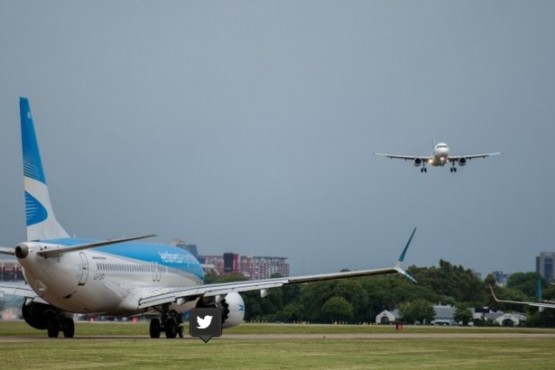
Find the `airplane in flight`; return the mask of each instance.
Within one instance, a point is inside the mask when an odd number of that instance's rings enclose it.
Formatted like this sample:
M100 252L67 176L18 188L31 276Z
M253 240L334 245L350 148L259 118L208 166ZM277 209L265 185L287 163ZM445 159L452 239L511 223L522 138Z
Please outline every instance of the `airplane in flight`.
M462 167L466 165L467 161L476 158L487 158L487 157L501 154L501 152L453 156L449 155L450 149L446 143L441 142L434 145L433 151L431 155L427 156L399 155L380 153L375 153L373 155L387 157L393 159L400 159L413 161L414 166L421 167L421 173L426 173L427 171L426 164L436 167L441 166L451 163L452 165L449 172L457 172L457 164Z
M214 284L204 284L203 266L187 251L170 245L140 242L138 240L155 236L151 235L105 240L71 238L55 217L43 168L28 98L20 98L20 112L23 158L27 240L14 247L0 247L0 253L15 256L23 268L25 283L0 282L0 295L15 295L26 298L22 308L22 316L31 327L47 331L49 337L58 337L61 331L65 337L73 337L75 332L73 315L78 313L112 316L125 316L146 313L156 315L150 322L149 333L151 338L159 338L163 331L168 339L183 335L182 321L183 313L195 308L219 308L223 327L232 327L240 324L244 319L245 305L240 292L258 290L263 297L269 289L287 285L375 275L398 274L416 282L401 266L416 229L413 230L396 264L390 267L333 273Z
M517 301L509 300L502 300L498 299L494 292L493 287L489 285L490 290L495 301L499 303L513 304L520 305L527 305L533 307L538 307L540 311L545 308L555 309L555 301L551 301L547 300L542 301L541 294L541 282L538 282L537 287L537 294L538 302Z

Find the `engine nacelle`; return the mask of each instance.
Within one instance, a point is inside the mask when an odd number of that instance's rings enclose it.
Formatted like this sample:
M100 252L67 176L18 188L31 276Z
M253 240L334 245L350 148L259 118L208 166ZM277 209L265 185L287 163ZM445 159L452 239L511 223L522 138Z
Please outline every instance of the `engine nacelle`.
M223 304L228 310L227 317L222 323L223 327L226 328L237 326L243 322L245 313L245 306L244 301L242 297L239 293L234 292L226 294Z
M422 163L422 160L419 158L415 158L413 163L415 167L419 167Z
M52 306L46 304L38 303L32 303L28 304L24 303L22 307L22 314L27 324L36 329L42 330L47 329L51 318L56 316L57 310Z
M460 158L458 161L459 166L465 166L467 161L466 158L462 157L464 158Z
M209 307L214 307L220 309L222 316L222 327L227 328L236 326L242 323L244 319L245 309L245 305L243 299L239 293L232 292L225 295L224 299L216 300L214 296L208 299L215 299L215 300L209 301L201 299L197 302L196 308Z

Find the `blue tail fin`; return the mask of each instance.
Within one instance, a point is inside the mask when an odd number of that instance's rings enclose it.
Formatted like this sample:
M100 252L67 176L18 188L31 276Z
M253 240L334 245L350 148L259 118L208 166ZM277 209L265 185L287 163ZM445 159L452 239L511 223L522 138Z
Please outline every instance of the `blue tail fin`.
M24 174L25 201L26 213L27 240L41 240L68 237L67 233L57 221L53 211L42 165L28 98L20 97L20 110L22 143Z
M536 294L537 302L542 302L542 282L540 277L538 277L536 283Z

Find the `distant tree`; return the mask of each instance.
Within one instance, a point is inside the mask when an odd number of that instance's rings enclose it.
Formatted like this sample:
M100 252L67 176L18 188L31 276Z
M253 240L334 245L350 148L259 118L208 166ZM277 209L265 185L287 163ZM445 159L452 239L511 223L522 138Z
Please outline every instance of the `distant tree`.
M289 303L277 314L276 319L280 321L287 322L296 322L305 321L306 317L305 317L303 308L301 304L297 303Z
M305 317L308 321L315 322L322 322L327 321L327 318L322 315L321 309L325 302L335 295L333 291L336 283L335 281L326 281L322 282L314 283L302 286L299 302L303 308Z
M421 323L425 322L429 322L433 320L435 316L435 312L432 304L424 300L421 299L410 302L405 302L400 304L398 308L400 314L405 322L410 323L420 322Z
M242 281L248 280L248 278L242 274L234 272L235 273L230 273L222 275L217 275L213 273L209 273L205 275L204 280L205 284L220 283Z
M454 317L454 321L461 322L463 326L467 326L469 322L471 322L473 318L471 309L466 305L464 304L460 304L455 307Z
M542 298L546 300L555 300L555 282L554 282L548 286L549 287L544 288L542 294Z
M338 321L350 321L353 316L353 307L345 298L338 296L333 296L325 302L321 309L322 315L327 318L332 323Z
M540 275L535 272L516 272L518 273L511 274L507 280L507 288L508 288L520 291L526 295L530 299L536 299L536 291L537 281L540 280L542 288L546 286L545 280Z

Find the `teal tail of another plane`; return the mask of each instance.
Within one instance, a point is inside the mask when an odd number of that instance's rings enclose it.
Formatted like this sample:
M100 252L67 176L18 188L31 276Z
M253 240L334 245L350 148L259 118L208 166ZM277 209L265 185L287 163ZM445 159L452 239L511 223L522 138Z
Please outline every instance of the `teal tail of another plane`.
M537 302L542 302L542 283L541 278L538 277L537 281L536 282L536 296Z
M21 129L23 152L24 180L27 235L27 241L37 240L54 239L68 237L68 234L58 222L56 218L53 210L42 164L34 127L29 101L26 97L20 97L20 107Z

